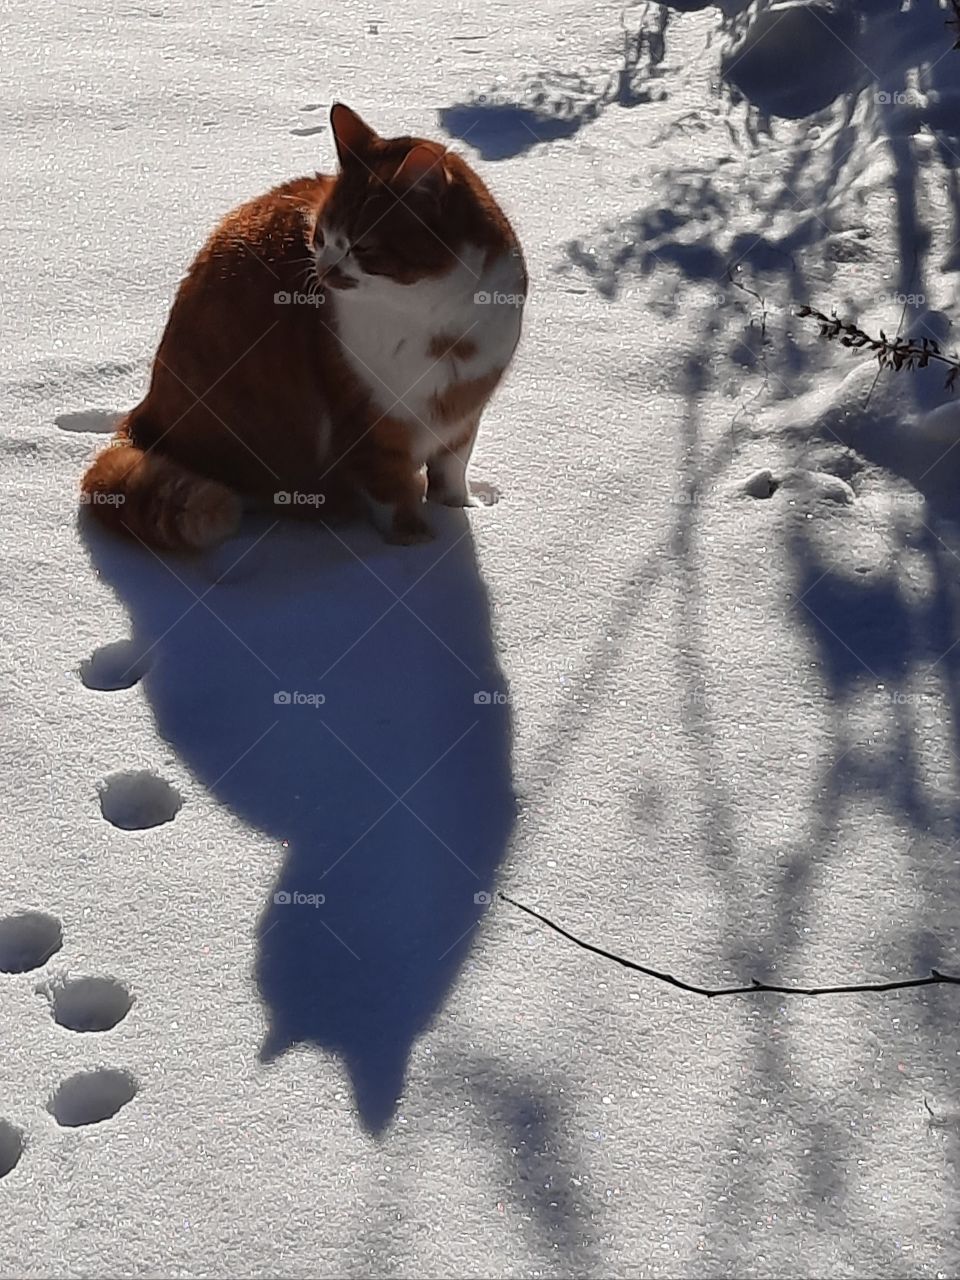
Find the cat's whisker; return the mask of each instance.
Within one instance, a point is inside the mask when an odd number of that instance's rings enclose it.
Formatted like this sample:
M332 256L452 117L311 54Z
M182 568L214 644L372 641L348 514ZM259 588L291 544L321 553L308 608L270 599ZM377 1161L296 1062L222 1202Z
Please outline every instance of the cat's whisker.
M313 282L320 283L320 278L316 258L310 257L311 258L295 260L301 263L306 262L306 265L302 267L298 277L304 288L308 288Z

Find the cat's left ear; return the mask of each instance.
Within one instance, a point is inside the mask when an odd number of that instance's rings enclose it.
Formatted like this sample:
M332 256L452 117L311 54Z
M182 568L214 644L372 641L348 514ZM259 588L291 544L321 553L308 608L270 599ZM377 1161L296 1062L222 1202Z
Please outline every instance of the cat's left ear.
M330 122L341 166L345 165L353 158L360 158L367 152L372 142L378 138L376 132L362 120L358 114L344 104L336 103L331 108Z
M450 181L449 174L445 166L445 151L441 148L421 143L413 146L394 173L391 182L398 189L417 195L421 195L439 200L447 189Z

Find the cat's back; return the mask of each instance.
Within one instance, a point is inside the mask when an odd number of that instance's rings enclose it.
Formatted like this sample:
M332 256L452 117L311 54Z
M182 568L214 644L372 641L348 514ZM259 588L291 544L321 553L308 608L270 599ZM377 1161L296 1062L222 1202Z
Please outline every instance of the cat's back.
M228 212L215 227L191 267L184 282L211 276L227 282L242 284L247 274L254 278L256 273L247 270L245 264L259 265L262 271L282 281L288 279L290 267L304 264L310 234L333 184L333 179L327 175L316 174L290 180L246 201Z
M183 369L196 369L199 376L219 375L227 365L256 344L261 358L310 348L315 342L321 293L311 288L316 276L310 271L309 238L334 180L323 174L286 181L230 210L213 229L179 285L161 343L154 372L155 380L167 364L183 377ZM305 305L293 306L294 298L304 299Z
M142 448L161 446L163 452L205 475L228 478L230 484L248 491L279 486L276 478L298 473L305 459L317 456L328 429L319 355L331 339L320 314L324 298L316 288L308 254L309 236L333 180L321 174L287 181L229 211L214 228L180 284L154 362L148 395L130 414L126 433Z

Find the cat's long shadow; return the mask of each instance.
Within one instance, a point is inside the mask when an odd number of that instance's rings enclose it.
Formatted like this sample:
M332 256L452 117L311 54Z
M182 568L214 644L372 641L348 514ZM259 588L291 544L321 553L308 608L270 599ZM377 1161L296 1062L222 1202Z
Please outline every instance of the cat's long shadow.
M218 801L287 848L256 929L256 976L269 1026L260 1057L267 1062L296 1044L309 1044L339 1055L350 1076L362 1125L373 1134L386 1130L400 1096L412 1043L436 1015L470 948L514 823L510 716L506 684L494 653L489 607L464 512L430 510L439 538L425 547L390 548L364 527L330 532L289 522L246 526L242 536L202 560L161 559L82 520L81 531L95 567L129 609L136 652L149 656L143 684L161 735Z

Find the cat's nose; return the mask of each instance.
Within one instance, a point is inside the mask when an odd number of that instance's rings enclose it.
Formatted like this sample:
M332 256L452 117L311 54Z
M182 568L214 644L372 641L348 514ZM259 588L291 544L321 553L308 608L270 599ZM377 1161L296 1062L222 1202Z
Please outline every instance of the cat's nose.
M315 228L313 239L313 246L315 250L322 250L325 245L325 237L322 229L318 224Z
M331 240L324 240L315 247L315 259L318 270L322 273L340 262L343 256Z

